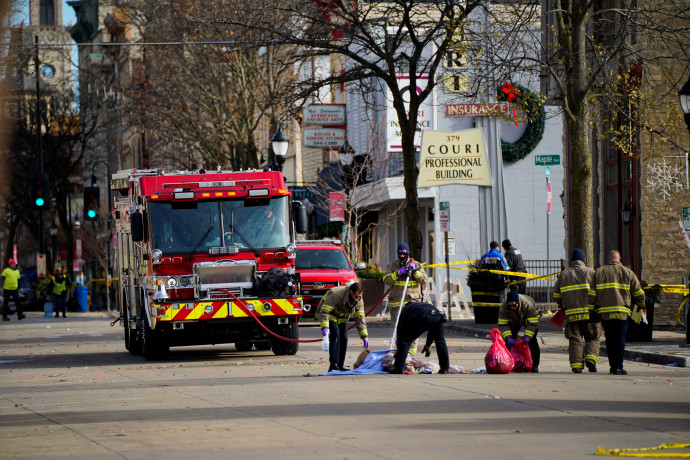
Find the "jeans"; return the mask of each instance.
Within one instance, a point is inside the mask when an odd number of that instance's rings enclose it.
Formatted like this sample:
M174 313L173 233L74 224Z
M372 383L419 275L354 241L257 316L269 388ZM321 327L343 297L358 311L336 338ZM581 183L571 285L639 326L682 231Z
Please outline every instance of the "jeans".
M19 290L17 289L14 290L4 289L3 298L4 296L3 313L3 317L7 318L10 313L9 303L12 299L15 303L17 313L19 317L23 314L21 305L19 299Z
M329 360L331 364L336 364L342 368L344 364L347 348L348 339L347 336L347 323L338 323L334 321L329 321L330 336L329 345Z
M623 365L625 346L625 342L628 325L628 320L611 319L602 322L605 334L606 351L607 353L611 371L623 369Z

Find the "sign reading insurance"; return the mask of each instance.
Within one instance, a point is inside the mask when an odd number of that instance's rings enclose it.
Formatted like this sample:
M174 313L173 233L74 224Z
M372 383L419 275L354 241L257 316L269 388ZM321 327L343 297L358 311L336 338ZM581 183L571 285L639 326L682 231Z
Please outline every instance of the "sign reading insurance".
M427 187L448 184L457 184L487 186L491 186L491 180L487 160L482 130L478 128L453 132L444 132L427 130L423 131L421 147L420 168L418 180L418 187Z

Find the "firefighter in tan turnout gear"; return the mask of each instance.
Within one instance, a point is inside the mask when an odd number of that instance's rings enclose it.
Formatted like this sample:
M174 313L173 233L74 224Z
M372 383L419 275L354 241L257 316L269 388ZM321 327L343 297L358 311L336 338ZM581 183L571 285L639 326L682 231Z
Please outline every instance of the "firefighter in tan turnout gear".
M645 294L635 273L621 264L621 257L619 251L613 250L608 253L606 265L598 268L595 273L594 284L589 291L590 303L594 304L597 312L601 318L605 335L607 354L610 366L610 374L619 375L628 375L623 368L626 335L628 324L628 317L631 313L631 306L644 310L645 300Z
M537 311L535 301L529 296L518 294L517 291L509 291L505 300L499 310L498 328L509 350L515 345L515 339L517 339L519 330L524 326L524 333L523 340L527 342L531 353L533 362L532 373L537 373L540 362L540 348L537 339L538 330L539 312Z
M329 372L334 370L345 371L344 365L347 349L347 321L352 315L365 349L369 348L368 334L362 297L363 289L358 282L348 286L335 287L328 291L317 308L323 337L329 337L329 357L330 363Z
M427 276L421 264L410 257L410 252L408 244L403 242L398 245L397 253L398 259L390 263L386 270L386 274L383 280L385 285L391 285L388 304L390 308L391 318L394 324L397 320L400 310L408 302L420 302L423 300L422 293L422 289L427 283ZM416 354L418 341L416 339L408 352ZM402 298L404 288L407 279L407 288L405 292L405 299Z
M565 328L565 336L569 341L569 356L570 366L573 373L582 373L585 365L590 372L597 372L596 366L600 349L600 337L602 333L602 327L594 308L594 304L589 301L589 292L594 283L595 271L584 263L584 252L580 249L574 249L571 254L571 267L567 268L561 272L553 288L553 296L560 309L564 311L566 323Z

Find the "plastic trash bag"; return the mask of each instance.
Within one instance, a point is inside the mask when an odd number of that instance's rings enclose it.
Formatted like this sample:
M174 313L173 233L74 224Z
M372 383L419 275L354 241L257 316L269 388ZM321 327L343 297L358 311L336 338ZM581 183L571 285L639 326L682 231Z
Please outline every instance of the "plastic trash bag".
M513 372L530 372L533 366L533 362L529 345L522 339L518 339L510 351L511 356L513 357L514 364Z
M489 349L484 359L486 367L487 373L494 374L507 374L511 372L514 366L514 360L510 353L506 347L502 336L498 329L495 328L490 331L490 336L493 343Z

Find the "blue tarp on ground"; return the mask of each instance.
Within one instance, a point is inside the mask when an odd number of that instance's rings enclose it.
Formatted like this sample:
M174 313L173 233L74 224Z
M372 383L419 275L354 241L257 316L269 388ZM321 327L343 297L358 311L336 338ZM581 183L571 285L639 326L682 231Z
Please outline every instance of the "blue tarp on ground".
M362 365L356 369L345 371L339 371L335 370L319 375L322 376L345 375L377 374L387 374L387 371L383 370L381 362L384 356L392 350L384 350L380 351L374 351L370 352Z

